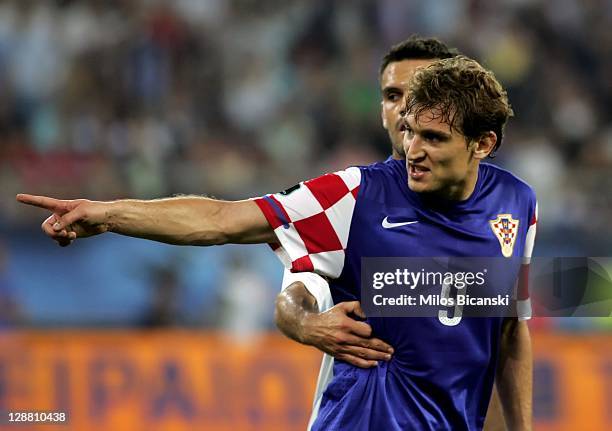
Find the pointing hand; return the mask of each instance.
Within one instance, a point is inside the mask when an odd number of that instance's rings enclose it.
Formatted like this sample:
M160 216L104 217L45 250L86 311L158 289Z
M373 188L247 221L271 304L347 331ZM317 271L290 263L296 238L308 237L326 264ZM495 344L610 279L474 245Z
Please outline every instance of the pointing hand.
M17 194L16 201L48 210L53 213L42 223L41 228L48 236L57 241L60 246L69 246L76 238L82 238L106 232L108 229L108 225L105 221L107 215L107 211L104 203L82 199L72 200L63 200L42 196L38 196L26 194Z

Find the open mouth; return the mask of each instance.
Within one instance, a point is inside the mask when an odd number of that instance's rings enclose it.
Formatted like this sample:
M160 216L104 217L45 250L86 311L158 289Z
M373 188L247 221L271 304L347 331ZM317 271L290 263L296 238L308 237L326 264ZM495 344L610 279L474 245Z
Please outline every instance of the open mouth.
M427 168L421 165L409 164L408 167L408 173L411 179L418 180L425 178L424 177L430 173L430 169Z

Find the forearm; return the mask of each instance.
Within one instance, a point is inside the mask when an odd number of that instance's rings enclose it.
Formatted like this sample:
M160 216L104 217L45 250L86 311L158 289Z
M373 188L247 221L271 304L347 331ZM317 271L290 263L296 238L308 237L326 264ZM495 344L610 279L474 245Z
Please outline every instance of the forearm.
M216 245L230 243L254 243L275 241L274 234L263 216L254 203L250 201L229 202L200 197L177 197L149 201L133 200L120 200L107 203L105 218L109 231L124 235L180 245Z
M307 314L319 312L316 299L306 288L304 284L300 282L294 282L277 296L275 310L275 322L277 327L283 334L292 339L303 344L307 344L307 338L304 329L303 321Z
M355 317L366 318L358 301L340 302L326 311L320 312L317 300L302 281L296 281L290 285L278 295L275 310L275 319L277 327L288 337L300 343L313 346L337 359L342 360L359 367L368 368L376 365L379 360L388 361L391 357L393 350L388 344L372 336L372 328L365 322L355 320Z
M504 324L500 354L500 361L497 372L497 387L504 412L504 416L509 430L532 430L532 351L529 330L526 322L515 322Z

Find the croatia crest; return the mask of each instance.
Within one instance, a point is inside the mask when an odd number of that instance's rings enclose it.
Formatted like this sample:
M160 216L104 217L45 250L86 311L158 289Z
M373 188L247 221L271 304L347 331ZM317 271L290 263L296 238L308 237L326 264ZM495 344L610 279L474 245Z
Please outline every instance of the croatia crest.
M517 235L519 223L519 220L513 219L511 214L498 214L497 218L489 221L491 228L499 241L501 247L502 255L507 258L512 257L515 242Z

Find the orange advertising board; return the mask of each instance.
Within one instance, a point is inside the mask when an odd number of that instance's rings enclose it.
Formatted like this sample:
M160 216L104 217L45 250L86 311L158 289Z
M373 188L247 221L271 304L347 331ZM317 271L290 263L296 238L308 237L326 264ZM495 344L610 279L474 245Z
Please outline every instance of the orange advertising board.
M0 430L104 430L155 431L210 430L214 431L269 430L303 430L307 422L320 360L317 352L274 334L264 336L248 345L240 344L220 335L191 331L110 331L79 331L13 332L0 334L0 411L63 411L69 414L68 424L31 426L0 425ZM611 386L612 366L612 338L608 336L573 337L536 333L534 337L536 379L534 387L536 430L612 430Z

